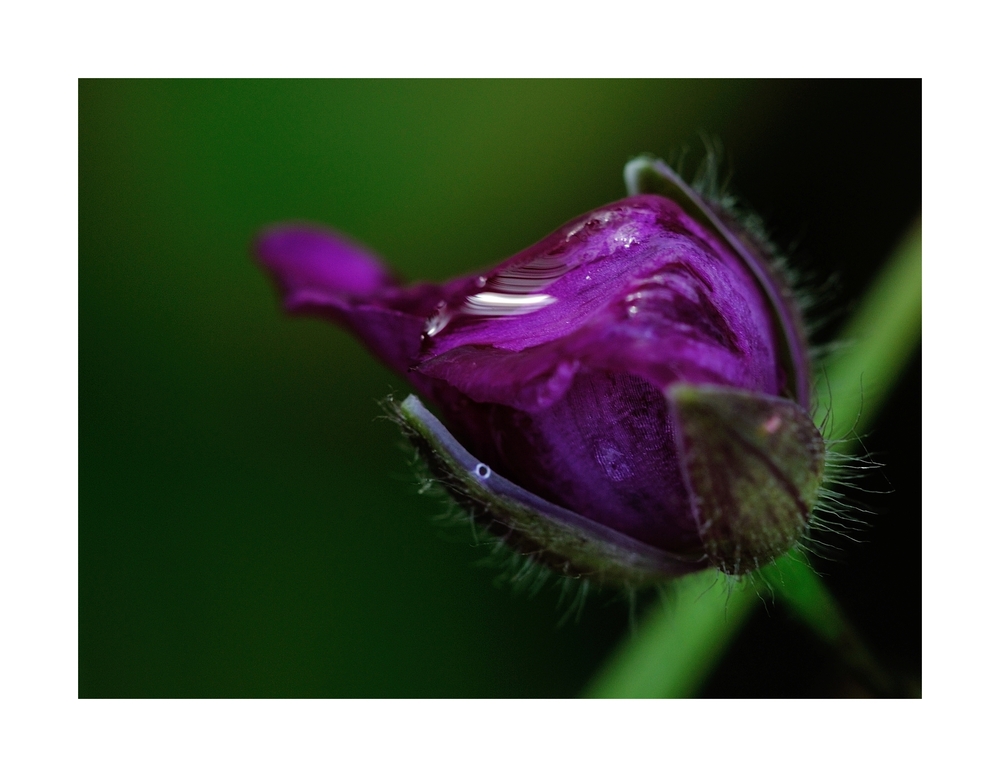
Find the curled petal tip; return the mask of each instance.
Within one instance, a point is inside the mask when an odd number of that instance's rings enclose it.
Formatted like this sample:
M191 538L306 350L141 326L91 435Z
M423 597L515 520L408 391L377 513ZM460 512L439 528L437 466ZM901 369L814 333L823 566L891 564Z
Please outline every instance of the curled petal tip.
M348 239L330 230L302 224L279 224L264 230L257 238L254 245L256 256L269 272L282 292L289 308L306 302L333 299L371 297L394 283L392 275L377 257Z

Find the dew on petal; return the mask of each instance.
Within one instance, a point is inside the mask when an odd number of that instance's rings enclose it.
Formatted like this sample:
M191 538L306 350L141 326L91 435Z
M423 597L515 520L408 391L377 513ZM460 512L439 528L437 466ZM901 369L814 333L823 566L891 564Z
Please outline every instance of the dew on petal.
M632 224L627 224L617 229L612 238L612 242L618 246L624 247L628 247L638 242L640 238L639 231L636 225Z
M475 286L480 290L467 296L453 307L442 303L424 325L424 334L428 337L433 337L449 326L470 319L495 318L527 314L541 309L557 301L556 297L543 292L545 288L568 272L571 267L559 256L542 255L523 264L502 269L491 276L480 276L475 279Z
M445 328L450 321L454 314L449 309L445 302L442 301L437 305L435 313L426 320L424 327L423 334L427 337L433 337Z
M574 237L582 231L588 228L597 230L606 225L618 214L613 210L599 210L591 213L576 223L566 234L566 239Z
M494 292L480 292L466 298L460 311L466 314L482 316L496 316L519 315L539 310L556 301L555 297L544 293L526 294L513 294Z
M562 255L551 256L544 254L526 263L506 268L487 278L484 287L491 291L503 293L536 293L567 273L571 267Z

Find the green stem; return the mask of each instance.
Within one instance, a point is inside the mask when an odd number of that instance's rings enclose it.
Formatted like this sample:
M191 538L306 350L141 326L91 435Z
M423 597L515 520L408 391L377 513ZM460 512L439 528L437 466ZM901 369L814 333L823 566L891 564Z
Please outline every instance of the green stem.
M598 698L687 697L694 694L752 611L759 597L750 585L730 587L718 572L706 572L678 582L675 599L656 609L593 679L584 695ZM836 416L829 420L828 437L838 441L837 449L847 453L874 419L919 343L921 316L921 231L919 219L894 253L847 324L841 338L845 346L823 370ZM790 554L762 572L764 579L807 626L837 650L845 662L879 693L891 692L889 683L842 614L836 602L802 556ZM817 412L817 423L826 415L825 407Z
M729 641L739 630L754 609L755 593L748 587L739 587L729 590L728 582L722 574L712 570L680 580L670 599L654 610L615 656L594 679L583 695L594 698L685 698L694 694L708 675Z
M843 346L822 370L818 390L821 397L827 385L835 413L827 438L835 440L842 439L847 447L857 440L856 434L869 427L919 344L921 332L921 226L919 218L894 253L849 320L839 339ZM817 423L827 412L822 407L817 413Z

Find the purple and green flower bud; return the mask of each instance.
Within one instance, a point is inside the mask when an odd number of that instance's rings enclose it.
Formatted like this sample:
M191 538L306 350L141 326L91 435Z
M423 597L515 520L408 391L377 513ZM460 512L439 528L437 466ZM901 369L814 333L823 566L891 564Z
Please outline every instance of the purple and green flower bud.
M824 473L825 443L810 417L810 373L802 322L787 288L771 268L767 250L718 206L702 198L661 162L641 157L625 167L631 196L581 216L491 270L439 284L402 285L374 255L333 232L303 225L279 225L263 233L257 245L258 256L275 279L290 313L325 317L347 328L436 407L440 420L413 395L394 409L436 478L474 518L516 551L570 576L639 586L714 566L729 574L743 574L768 563L795 546L806 531Z

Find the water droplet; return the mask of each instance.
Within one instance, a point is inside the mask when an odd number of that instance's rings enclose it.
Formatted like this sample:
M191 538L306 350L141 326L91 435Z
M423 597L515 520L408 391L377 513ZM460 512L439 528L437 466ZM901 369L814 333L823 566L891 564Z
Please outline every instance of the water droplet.
M432 337L441 331L448 324L451 319L453 314L448 308L445 302L442 301L437 304L435 313L426 320L424 327L423 337Z
M534 293L541 290L565 274L571 268L562 256L541 255L524 264L505 268L487 279L485 287L492 291L504 293Z
M489 466L483 463L478 463L474 470L475 475L480 479L485 480L489 478L491 474L491 470Z
M516 294L484 291L467 297L462 307L462 312L469 315L484 316L497 316L518 315L536 311L556 301L554 297L545 293L525 294Z
M541 255L521 265L505 268L491 276L479 276L474 281L475 287L482 290L468 295L459 303L448 307L443 302L425 324L424 332L427 337L433 337L449 326L458 326L463 321L474 318L503 317L534 312L555 302L557 298L541 291L566 273L570 268L563 259L557 256Z
M572 227L566 234L567 239L572 238L585 229L594 229L607 225L618 213L614 210L606 210L590 213L586 218L581 220Z
M616 230L612 238L612 243L622 247L628 247L639 241L639 232L637 226L633 224L626 224Z

